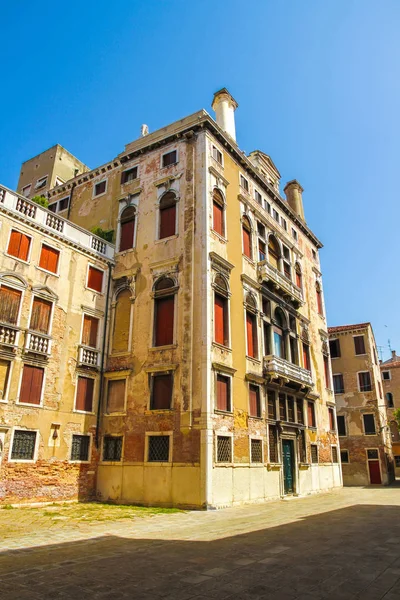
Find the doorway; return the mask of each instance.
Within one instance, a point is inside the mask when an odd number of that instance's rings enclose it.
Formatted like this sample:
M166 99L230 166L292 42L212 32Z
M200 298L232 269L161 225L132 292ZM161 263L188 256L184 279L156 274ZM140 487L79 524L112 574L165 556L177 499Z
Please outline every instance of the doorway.
M283 439L282 442L283 467L284 483L284 494L291 494L295 492L294 479L294 447L293 440Z
M367 449L367 458L368 468L369 472L370 484L380 484L382 483L380 467L379 455L377 449Z

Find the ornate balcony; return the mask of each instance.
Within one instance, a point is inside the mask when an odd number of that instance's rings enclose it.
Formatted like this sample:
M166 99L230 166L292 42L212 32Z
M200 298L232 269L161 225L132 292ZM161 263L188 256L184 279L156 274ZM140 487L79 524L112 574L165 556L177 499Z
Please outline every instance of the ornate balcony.
M19 329L11 325L0 324L0 345L9 346L7 347L13 348L17 346Z
M93 348L85 346L79 346L79 352L78 361L80 365L86 366L94 368L99 368L100 364L100 352Z
M282 379L305 387L312 388L314 385L310 371L274 355L264 356L264 373L267 378L271 379Z
M26 334L25 345L25 351L28 352L39 354L46 356L50 355L51 349L51 338L46 335L28 331Z
M285 296L289 296L291 300L302 304L304 303L302 290L298 287L284 275L265 260L258 263L258 277L259 281L271 281L274 287L280 290Z

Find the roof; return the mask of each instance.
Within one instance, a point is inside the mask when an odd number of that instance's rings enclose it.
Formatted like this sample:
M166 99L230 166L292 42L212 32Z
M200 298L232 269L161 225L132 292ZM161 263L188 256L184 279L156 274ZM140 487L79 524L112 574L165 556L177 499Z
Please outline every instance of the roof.
M333 327L328 327L328 332L329 334L334 333L336 333L348 331L359 329L363 329L367 328L372 325L368 322L364 322L366 323L362 323L350 325L345 325Z
M382 368L385 370L386 370L389 368L395 368L400 367L400 357L399 360L392 361L394 360L390 359L387 361L381 363L380 366Z

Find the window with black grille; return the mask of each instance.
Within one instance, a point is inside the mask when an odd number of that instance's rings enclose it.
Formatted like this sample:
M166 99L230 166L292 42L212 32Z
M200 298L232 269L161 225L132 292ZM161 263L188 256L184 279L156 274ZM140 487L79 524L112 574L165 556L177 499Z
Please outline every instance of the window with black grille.
M278 458L277 435L277 431L275 426L269 426L269 459L271 463L276 463L278 462Z
M338 461L338 451L336 446L332 446L331 448L332 456L332 461L333 463L337 463Z
M122 449L122 440L123 440L122 436L105 436L103 444L103 461L121 461Z
M314 463L318 463L318 449L317 445L313 444L311 446L311 462Z
M170 440L170 436L160 435L162 436L151 436L150 434L148 441L148 462L169 462Z
M13 439L13 443L11 455L11 460L33 460L34 456L36 441L36 437L37 433L33 431L15 430Z
M260 439L251 439L251 462L254 463L261 463L263 462L262 457L262 440Z
M232 462L232 438L229 436L217 436L217 462Z
M307 462L306 451L305 432L301 431L298 439L299 449L299 458L301 463L305 463Z
M71 461L89 461L89 454L90 436L86 435L72 435Z

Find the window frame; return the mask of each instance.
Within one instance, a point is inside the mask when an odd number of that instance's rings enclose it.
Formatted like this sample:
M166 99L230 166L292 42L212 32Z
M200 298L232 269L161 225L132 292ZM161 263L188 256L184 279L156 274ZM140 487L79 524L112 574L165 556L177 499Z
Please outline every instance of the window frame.
M92 197L92 199L101 197L102 196L106 194L108 189L108 178L106 177L93 182ZM95 193L96 187L103 182L105 182L105 190L102 192L98 194Z
M77 371L75 380L76 382L74 394L73 411L71 412L86 415L94 415L96 411L95 410L95 400L97 388L97 377L89 373L81 371ZM90 411L81 410L76 408L77 397L78 393L78 382L79 378L92 379L94 383L93 384L92 406L92 410Z
M254 262L253 237L253 229L251 221L247 214L243 214L241 218L241 233L242 255L243 257L252 263ZM249 250L250 256L245 253L244 235L244 231L248 232L249 240Z
M390 381L391 379L391 371L389 370L382 370L382 380L385 381ZM388 377L384 377L385 372L386 373L388 374Z
M336 433L337 429L336 414L334 407L330 406L328 406L328 413L329 427L329 431L332 432ZM333 427L331 426L333 423Z
M248 418L255 419L263 419L263 410L262 412L263 404L261 392L261 386L258 384L251 381L249 381L248 384ZM251 414L250 393L252 387L257 389L258 413L257 415Z
M221 466L234 465L234 436L233 432L216 430L214 433L214 467ZM218 437L227 437L231 438L231 453L230 451L231 456L229 461L218 461Z
M35 180L34 191L38 191L41 190L46 187L46 186L48 182L48 174L44 175L46 176L42 176ZM45 182L43 185L39 185L39 182L43 181L41 180L45 180Z
M124 169L120 172L121 177L120 178L120 186L124 186L133 182L134 181L139 180L139 169L140 163L136 163ZM136 168L137 169L137 173L135 178L123 182L122 180L124 176L124 172L125 173L134 169Z
M32 185L31 183L22 187L21 194L22 195L27 198L28 198L31 191ZM25 192L25 191L28 187L29 189L28 193Z
M214 161L223 168L224 168L224 155L222 151L216 145L212 143L211 146L211 156ZM221 155L221 161L218 160L214 155L214 150Z
M317 429L317 420L315 402L311 400L307 399L307 428L313 429ZM309 406L313 406L313 424L309 424Z
M368 370L364 371L357 371L357 381L358 391L361 393L368 393L373 391L373 383L371 375L371 372ZM362 390L361 387L360 374L364 374L368 372L369 376L370 389L366 390Z
M8 358L0 357L4 361L9 363L7 379L5 389L3 389L3 395L0 399L0 403L5 404L7 404L9 400L9 395L14 366L16 361L11 358L12 357Z
M340 338L332 338L330 339L329 339L330 359L333 360L337 360L335 359L341 358L341 353ZM334 342L335 344L335 346L338 350L338 352L336 356L333 356L332 351L332 346Z
M39 449L40 433L40 429L30 429L19 426L14 426L12 429L9 449L8 458L8 462L13 463L24 463L22 464L28 463L32 464L38 461L38 457ZM22 459L14 458L16 459L11 458L14 441L15 431L31 432L35 432L36 434L34 452L33 459Z
M179 235L179 206L180 196L177 191L173 189L170 189L165 191L159 196L157 200L156 217L155 221L156 227L155 244L166 242L166 241L177 238ZM161 210L160 206L163 199L168 193L173 193L175 197L175 233L171 235L164 237L160 237L161 223Z
M70 205L70 195L63 197L56 201L52 202L48 205L47 210L49 210L55 214L60 214L58 213L64 212L69 209ZM69 200L66 208L62 209L59 208L60 204L65 200ZM53 206L54 204L56 208L57 209L53 211L49 206Z
M350 463L349 450L347 449L340 448L340 464L348 464ZM346 453L347 457L347 460L345 461L342 460L342 453Z
M167 169L178 164L180 159L179 154L179 149L180 148L176 147L162 153L160 157L160 170ZM176 151L176 158L175 162L167 165L164 165L164 156L165 156Z
M168 273L158 275L153 283L152 290L152 308L151 331L151 344L150 348L156 350L172 348L177 346L177 334L178 298L179 286L175 277ZM156 345L157 337L157 300L171 298L172 296L174 304L173 317L173 322L172 343L161 345ZM170 279L174 284L173 286L160 290L156 290L156 285L163 279Z
M152 414L165 413L173 411L175 407L174 395L176 390L175 369L155 370L148 373L148 381L149 393L147 405L147 411ZM160 377L162 376L170 376L172 380L171 389L170 405L169 408L152 408L153 401L154 385L154 381L156 377Z
M80 345L84 346L84 347L93 349L94 350L100 350L99 345L100 331L102 328L103 323L103 319L99 316L94 315L84 310L82 313L80 333ZM98 323L97 333L96 340L96 345L93 347L87 345L83 343L83 334L85 318L86 317L93 319L97 319Z
M338 464L340 464L341 461L339 459L339 452L338 445L336 444L331 444L331 461L333 465ZM334 459L333 453L334 455L334 449L336 449L336 462Z
M118 217L117 227L117 231L116 248L115 254L124 254L131 251L136 249L137 239L138 217L138 208L136 204L130 204L123 207ZM122 226L127 222L131 221L134 220L132 247L122 250L120 249L122 237ZM123 222L123 213L130 208L135 208L135 213L133 219L130 219Z
M16 286L13 282L10 282L6 280L0 280L0 289L4 287L21 293L18 314L16 324L7 324L17 329L17 335L16 339L15 346L17 346L19 341L20 328L20 324L22 309L23 304L25 295L26 288L21 286L21 287ZM8 323L3 323L6 324Z
M37 265L35 265L37 269L54 276L59 277L60 268L61 256L61 249L56 247L44 240L41 241L39 256L39 260ZM44 246L46 246L51 249L58 252L57 270L55 272L51 271L42 267L40 267L40 263L42 251Z
M93 293L104 295L106 283L106 270L99 267L92 262L88 262L87 265L85 288L86 289ZM103 273L102 282L102 287L101 291L98 291L88 286L90 268L92 268Z
M246 177L240 172L239 173L239 185L242 190L243 190L248 194L250 194L250 186L249 179ZM242 181L246 182L246 184L244 185L242 185Z
M230 293L229 282L226 276L224 276L220 271L216 271L213 278L212 287L213 291L212 302L212 334L213 344L221 348L231 349L231 334L230 311ZM218 296L224 300L226 313L224 311L224 320L223 327L226 328L226 343L222 344L216 340L215 332L216 326L215 310L216 296ZM221 277L226 285L226 289L221 288L216 281L217 277Z
M28 326L27 328L27 332L33 332L39 335L51 337L52 331L53 320L55 309L55 304L56 304L54 299L41 294L36 293L33 291L31 298L30 305L27 322ZM49 325L47 333L43 333L33 330L30 326L32 315L35 298L36 299L42 300L51 304L51 308L49 320ZM50 352L51 345L49 346L48 354Z
M359 334L357 335L353 335L354 353L355 356L363 356L367 355L365 339L365 335L363 334ZM364 352L361 353L357 353L356 350L356 345L355 338L363 338L363 342Z
M30 264L33 244L33 236L24 232L16 227L12 226L9 231L8 236L7 244L6 246L5 255L24 264ZM28 255L26 260L13 255L8 252L9 247L11 239L11 236L13 231L14 231L29 238L29 246Z
M144 462L147 466L159 466L168 465L172 463L173 453L173 431L145 431L145 447ZM169 437L169 452L168 461L149 461L149 437L158 437L160 436Z
M362 427L364 435L369 436L375 436L379 434L377 430L377 425L375 417L375 414L372 412L363 412L362 415ZM365 421L364 417L366 416L371 416L373 417L374 427L374 432L370 433L366 431L365 425Z
M340 395L345 393L344 378L343 373L332 373L332 377L333 391L335 395ZM340 389L340 391L337 391L335 387L335 377L341 377L342 386Z
M19 406L26 406L38 408L43 408L44 404L44 392L46 384L46 377L47 373L46 369L44 365L39 367L36 365L29 362L23 362L20 371L18 386L16 404ZM20 399L24 370L25 366L31 366L29 367L39 368L43 370L43 374L42 385L40 395L40 399L39 403L33 403L21 402Z
M311 443L310 446L310 462L311 466L314 465L319 465L319 451L318 444L316 443ZM313 459L312 447L316 448L316 456L317 460L315 462Z
M233 414L233 375L224 371L220 370L214 370L214 413L224 414L229 415ZM218 408L218 377L223 377L229 380L228 387L228 402L229 410L225 410Z
M347 437L348 435L348 429L347 424L346 415L340 415L336 414L336 426L338 437ZM345 433L340 433L340 429L337 421L339 418L343 418L344 430Z
M227 235L226 212L226 199L225 195L220 188L214 186L212 193L212 220L211 231L221 239L224 241L227 241ZM219 233L214 227L214 204L220 204L221 208L221 215L222 233ZM215 198L215 191L222 197L215 199Z
M100 462L108 464L122 464L124 461L124 446L125 438L124 434L114 433L107 433L103 434L101 447ZM104 459L105 439L107 438L122 438L121 451L121 455L120 460L110 459Z
M68 455L69 457L68 462L72 464L89 464L91 463L93 436L91 433L72 432L70 438L69 446L68 451L69 449ZM88 458L87 460L72 459L72 447L73 439L74 435L82 437L89 437Z
M249 435L249 463L251 467L259 467L264 465L265 461L265 450L264 448L263 437L259 435ZM261 460L260 462L252 461L252 440L256 440L261 442Z
M128 376L122 377L118 376L112 377L106 377L106 398L104 414L106 416L111 416L122 415L126 414L127 401L128 381ZM114 411L110 412L108 408L108 399L110 383L114 381L125 381L124 402L123 411ZM119 372L113 372L117 375L119 375Z

